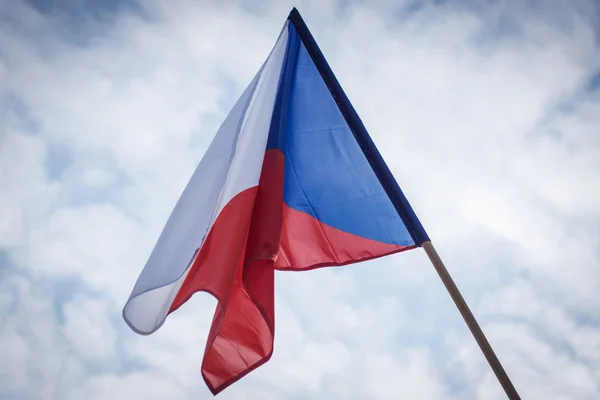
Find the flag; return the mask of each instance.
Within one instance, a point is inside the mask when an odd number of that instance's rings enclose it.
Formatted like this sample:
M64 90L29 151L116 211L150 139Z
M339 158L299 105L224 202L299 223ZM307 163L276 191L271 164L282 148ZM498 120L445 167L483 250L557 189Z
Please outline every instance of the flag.
M274 270L296 271L355 263L415 248L429 239L333 73L297 10L293 9L267 59L225 119L183 192L165 226L123 309L123 317L131 329L140 334L150 334L159 329L169 315L180 307L196 292L203 291L213 295L218 301L205 349L201 372L208 386L214 395L266 362L272 356L275 327L274 302Z

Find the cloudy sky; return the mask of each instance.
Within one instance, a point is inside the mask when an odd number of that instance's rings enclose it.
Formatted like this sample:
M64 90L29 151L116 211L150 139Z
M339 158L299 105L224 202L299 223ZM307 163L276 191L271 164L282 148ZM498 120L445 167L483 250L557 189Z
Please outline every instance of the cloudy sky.
M128 330L119 313L175 202L225 115L268 55L292 6L298 7L354 105L408 197L523 398L528 399L600 399L600 10L595 0L503 1L314 0L283 1L203 0L88 1L80 0L0 0L0 400L202 399L211 397L200 375L201 360L215 302L209 295L197 295L171 317L158 332L145 338ZM372 262L342 268L277 275L277 333L273 360L218 395L223 399L504 399L502 391L421 248Z

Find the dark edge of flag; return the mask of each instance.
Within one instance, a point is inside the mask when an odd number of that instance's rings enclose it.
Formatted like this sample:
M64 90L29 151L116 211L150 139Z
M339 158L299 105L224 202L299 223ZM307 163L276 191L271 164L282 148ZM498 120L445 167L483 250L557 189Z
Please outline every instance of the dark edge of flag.
M339 108L356 140L375 174L405 225L415 244L420 247L423 242L430 240L424 228L421 223L374 143L357 113L342 88L311 33L297 9L294 7L289 14L288 18L294 25L311 58Z

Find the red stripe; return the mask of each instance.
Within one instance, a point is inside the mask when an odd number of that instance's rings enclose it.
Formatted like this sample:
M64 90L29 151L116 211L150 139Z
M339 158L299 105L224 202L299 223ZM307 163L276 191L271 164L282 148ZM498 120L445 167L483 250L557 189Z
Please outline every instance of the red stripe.
M411 249L417 246L400 246L393 244L389 244L357 236L324 224L310 215L284 205L280 252L274 266L279 270L292 270L296 271L312 269L329 266L339 266L368 260Z
M265 155L259 186L240 193L226 205L216 220L173 303L170 312L174 311L187 301L195 292L204 291L214 295L218 302L208 339L202 366L203 377L212 393L216 394L269 360L273 350L274 326L274 262L278 250L281 225L281 206L283 199L284 161L283 154L277 150L268 150Z
M175 299L169 312L173 312L182 305L196 292L204 291L213 295L218 301L206 346L202 367L202 375L211 392L216 395L230 385L269 360L273 352L274 330L274 269L291 270L302 270L353 263L413 248L387 244L359 237L323 224L309 215L289 208L283 203L284 157L282 151L271 149L266 152L259 185L240 193L229 202L218 216Z

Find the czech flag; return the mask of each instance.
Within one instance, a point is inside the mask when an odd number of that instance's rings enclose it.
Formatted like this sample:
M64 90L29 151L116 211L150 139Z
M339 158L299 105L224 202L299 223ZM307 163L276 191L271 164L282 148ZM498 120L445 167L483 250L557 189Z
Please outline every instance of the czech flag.
M338 82L297 10L293 9L267 59L224 121L177 203L123 310L123 317L132 330L141 334L151 334L161 327L168 315L178 309L197 291L208 292L218 300L202 363L202 375L214 395L267 361L273 352L274 328L274 270L295 271L350 264L415 248L429 239Z

